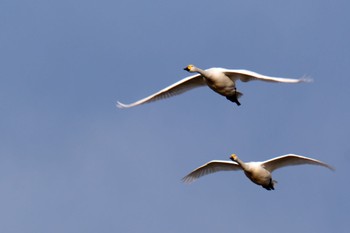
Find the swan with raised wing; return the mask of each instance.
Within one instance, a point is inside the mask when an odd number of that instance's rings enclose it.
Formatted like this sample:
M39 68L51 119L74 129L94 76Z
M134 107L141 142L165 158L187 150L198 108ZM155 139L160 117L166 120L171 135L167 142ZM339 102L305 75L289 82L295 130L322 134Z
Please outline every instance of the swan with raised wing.
M239 69L212 68L203 70L193 65L189 65L183 69L191 73L197 73L197 74L187 77L155 93L149 96L130 104L125 104L118 101L117 103L117 107L122 108L129 108L147 103L181 94L191 89L203 86L207 86L217 93L225 97L232 102L236 103L237 105L241 105L238 100L243 94L236 89L236 81L239 80L243 82L246 82L254 80L258 80L267 82L288 83L293 83L308 82L312 80L307 78L296 79L273 77L260 74L251 71Z
M272 177L271 173L275 170L283 167L290 166L306 164L313 165L317 165L325 167L329 169L334 170L334 168L327 164L318 160L298 155L293 154L289 154L281 156L268 160L261 162L244 162L238 158L237 154L232 154L229 158L233 161L213 160L197 168L190 173L181 180L186 183L190 183L203 176L209 174L220 171L231 171L242 170L249 179L255 184L260 185L264 188L268 190L274 190L274 184L277 183Z

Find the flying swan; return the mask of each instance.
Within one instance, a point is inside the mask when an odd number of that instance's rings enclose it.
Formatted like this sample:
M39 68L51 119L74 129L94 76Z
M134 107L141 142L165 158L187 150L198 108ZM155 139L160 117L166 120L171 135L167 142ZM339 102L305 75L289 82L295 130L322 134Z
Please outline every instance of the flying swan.
M246 163L239 159L236 154L232 154L229 158L233 161L213 160L197 168L190 173L181 180L186 183L190 183L194 181L202 176L216 172L221 171L228 171L243 170L246 176L255 184L260 185L264 188L268 190L274 190L274 184L278 182L272 179L271 173L275 170L286 166L290 166L306 164L323 166L332 170L335 169L329 165L318 160L298 155L293 154L289 154L277 157L266 161L260 162L248 162Z
M259 80L269 82L290 83L309 82L312 80L307 78L295 79L273 77L267 76L246 70L239 70L220 68L212 68L203 70L192 65L189 65L183 69L191 73L199 73L185 78L147 97L130 104L124 104L118 101L116 106L119 108L128 108L170 97L181 94L191 89L207 85L210 88L217 93L225 97L240 106L240 102L238 100L242 95L242 93L236 90L236 81L239 80L243 82L246 82L254 80Z

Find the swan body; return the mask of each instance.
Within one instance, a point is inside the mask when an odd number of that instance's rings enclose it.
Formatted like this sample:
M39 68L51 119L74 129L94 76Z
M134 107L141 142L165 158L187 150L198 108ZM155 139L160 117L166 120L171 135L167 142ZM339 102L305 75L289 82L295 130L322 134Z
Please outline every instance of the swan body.
M267 76L246 70L218 68L211 68L203 70L192 65L189 65L183 69L191 73L197 73L197 74L187 77L155 93L147 97L130 104L124 104L118 101L117 103L117 107L122 108L128 108L170 97L181 94L189 90L206 85L214 91L219 94L226 97L229 100L240 106L240 102L237 100L243 95L236 90L236 81L239 80L243 82L248 82L254 80L258 80L268 82L291 83L307 82L312 80L303 78L301 79L296 79L273 77Z
M274 190L274 184L277 183L272 177L271 173L275 170L283 167L290 166L306 164L323 166L329 169L334 170L334 168L327 164L318 160L298 155L293 154L289 154L281 156L268 160L261 162L244 162L238 158L236 154L232 154L229 158L233 161L213 160L197 168L183 178L183 182L187 183L191 183L202 176L216 172L221 171L231 171L242 170L249 179L255 184L260 185L264 188L268 190Z

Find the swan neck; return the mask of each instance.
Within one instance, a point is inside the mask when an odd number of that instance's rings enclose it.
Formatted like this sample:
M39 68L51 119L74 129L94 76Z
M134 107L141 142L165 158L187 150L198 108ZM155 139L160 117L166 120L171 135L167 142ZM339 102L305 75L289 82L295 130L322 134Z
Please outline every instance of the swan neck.
M206 76L207 71L206 73L206 71L201 69L197 67L195 67L194 71L200 73L201 75Z
M238 158L236 158L235 161L240 165L243 170L247 170L248 169L248 165Z

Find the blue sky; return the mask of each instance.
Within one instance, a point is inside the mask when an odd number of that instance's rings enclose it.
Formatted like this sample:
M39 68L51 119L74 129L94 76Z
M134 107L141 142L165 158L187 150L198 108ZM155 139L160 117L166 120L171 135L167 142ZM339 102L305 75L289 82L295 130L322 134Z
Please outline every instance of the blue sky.
M33 232L202 232L347 232L349 227L350 193L347 170L350 165L350 143L349 72L350 56L349 3L345 1L223 1L107 1L42 1L2 0L0 4L0 217L0 231L14 233ZM236 84L243 94L240 108L206 88L197 89L177 97L126 110L116 109L115 104L117 100L128 103L144 97L188 75L182 68L191 63L203 68L216 67L246 69L268 75L295 78L310 74L314 83L293 85L256 82ZM299 154L322 160L336 167L336 173L320 167L304 166L287 168L276 171L273 176L278 182L275 191L267 191L255 185L240 172L223 172L204 177L191 185L182 184L180 179L193 169L212 159L226 160L234 152L245 161L259 161L289 153Z

